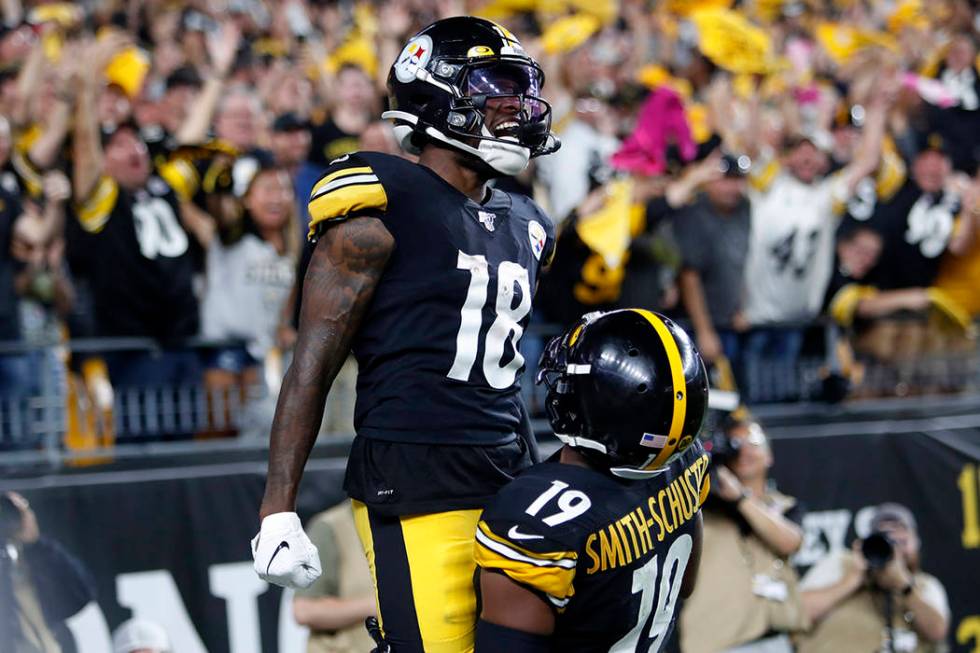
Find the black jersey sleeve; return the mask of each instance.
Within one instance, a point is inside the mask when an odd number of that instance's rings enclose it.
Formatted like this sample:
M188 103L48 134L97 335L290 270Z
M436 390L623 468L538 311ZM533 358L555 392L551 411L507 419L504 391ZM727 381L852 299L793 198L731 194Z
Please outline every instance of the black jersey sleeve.
M483 570L499 572L543 596L557 609L563 609L574 593L574 582L578 560L577 528L572 524L549 526L539 514L532 515L537 501L547 496L552 487L538 479L519 479L501 492L483 514L477 528L475 554L477 565Z
M388 206L388 196L381 181L369 163L356 153L343 156L332 161L325 172L313 187L308 206L310 218L309 238L314 241L322 229L329 225L357 215L385 213Z

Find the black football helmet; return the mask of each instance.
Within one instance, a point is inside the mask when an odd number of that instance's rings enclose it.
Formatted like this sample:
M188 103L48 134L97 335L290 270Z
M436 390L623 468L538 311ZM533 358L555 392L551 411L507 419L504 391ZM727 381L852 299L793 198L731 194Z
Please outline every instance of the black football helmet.
M463 16L440 20L428 26L410 39L391 68L387 80L390 108L382 117L394 120L396 135L403 149L416 155L425 143L434 140L478 158L499 174L512 175L519 173L531 158L555 152L561 144L551 130L551 106L540 97L545 77L540 67L523 49L517 38L505 28L485 19ZM486 125L484 112L488 99L509 98L516 102L514 119L498 125Z
M564 334L551 339L542 355L536 381L548 384L546 407L552 427L560 440L582 453L594 463L621 477L635 479L655 475L691 445L698 435L707 409L708 379L701 357L688 335L670 319L639 308L587 314Z

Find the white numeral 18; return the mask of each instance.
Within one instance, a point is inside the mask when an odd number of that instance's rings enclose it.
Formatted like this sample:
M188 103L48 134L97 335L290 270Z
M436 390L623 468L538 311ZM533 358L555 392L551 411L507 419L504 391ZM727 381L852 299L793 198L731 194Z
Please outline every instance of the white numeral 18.
M519 323L531 310L531 295L528 271L516 262L504 261L499 266L497 272L497 293L495 303L496 318L487 332L482 369L488 384L495 389L503 389L512 385L524 360L518 349L518 344L524 330ZM457 269L469 271L471 276L466 298L461 311L461 322L456 341L456 352L453 364L447 376L458 381L468 381L477 356L484 306L487 300L490 274L488 262L484 256L458 253ZM501 366L505 344L509 339L515 356L506 365ZM515 285L520 291L519 303L514 307Z

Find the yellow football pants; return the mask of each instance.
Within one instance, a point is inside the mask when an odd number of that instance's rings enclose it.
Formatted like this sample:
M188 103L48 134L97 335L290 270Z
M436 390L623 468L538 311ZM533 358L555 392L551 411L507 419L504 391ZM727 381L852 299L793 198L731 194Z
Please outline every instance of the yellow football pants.
M361 502L352 500L355 525L367 558L375 586L379 618L385 637L395 653L469 653L473 651L477 615L474 582L474 538L481 510L460 510L438 513L394 517L380 516Z

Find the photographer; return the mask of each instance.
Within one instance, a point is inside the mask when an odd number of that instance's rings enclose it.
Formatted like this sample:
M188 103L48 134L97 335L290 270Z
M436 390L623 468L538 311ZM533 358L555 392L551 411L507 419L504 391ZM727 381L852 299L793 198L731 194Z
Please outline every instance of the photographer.
M59 626L93 600L95 595L94 582L81 563L53 541L41 535L37 520L26 499L17 493L9 492L0 496L0 640L6 653L60 653L61 649L56 636Z
M712 492L704 508L704 546L698 583L692 595L685 603L680 622L681 652L686 653L726 652L731 653L780 653L793 651L790 636L807 628L809 624L797 591L797 577L787 560L802 544L802 508L795 499L777 492L767 476L774 459L765 434L758 423L748 420L731 420L724 429L724 434L713 439ZM711 615L711 627L705 627L704 615Z
M867 651L915 651L921 653L941 650L949 626L950 612L944 588L938 579L919 570L920 542L914 517L906 508L889 502L877 508L870 524L871 534L863 540L855 540L851 550L832 553L812 567L801 583L803 606L816 627L797 649L802 653L834 652L844 650Z

